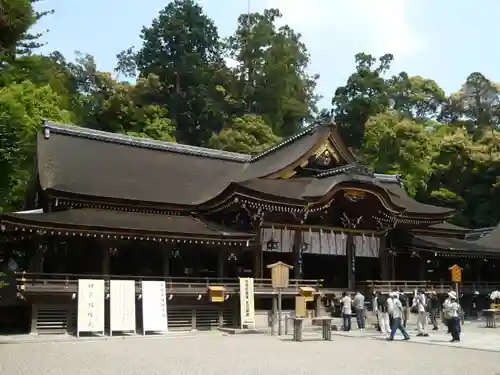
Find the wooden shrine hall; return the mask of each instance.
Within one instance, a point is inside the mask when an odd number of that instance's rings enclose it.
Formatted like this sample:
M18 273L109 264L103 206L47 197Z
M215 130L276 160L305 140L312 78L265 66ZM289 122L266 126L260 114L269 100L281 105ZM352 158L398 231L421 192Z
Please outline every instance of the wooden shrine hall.
M467 264L465 278L472 283L479 269L484 282L496 281L492 266L497 265L500 255L499 242L483 242L496 231L474 241L466 241L464 236L471 231L446 223L455 214L453 209L420 203L408 195L399 176L376 174L363 165L344 144L333 124L314 125L259 154L248 155L158 141L46 122L38 135L34 173L26 193L25 211L1 214L1 253L5 263L14 259L25 301L35 304L69 305L77 278L92 276L166 279L169 293L183 295L181 305L192 303L184 298L198 297L207 284L214 282L224 285L230 290L237 277L253 277L256 281L256 294L264 299L272 293L268 264L280 261L294 266L292 283L297 287L308 285L319 292L353 290L369 280L403 280L448 282L446 272L451 262Z

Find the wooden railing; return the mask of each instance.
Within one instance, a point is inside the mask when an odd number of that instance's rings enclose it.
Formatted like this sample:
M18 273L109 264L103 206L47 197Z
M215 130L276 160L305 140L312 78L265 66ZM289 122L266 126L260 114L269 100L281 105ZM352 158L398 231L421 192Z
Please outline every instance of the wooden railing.
M139 276L127 275L106 275L38 273L18 273L17 279L20 290L27 292L37 293L41 292L68 293L73 293L77 291L78 279L124 280L132 280L136 281L136 287L140 293L141 286L140 282L150 280L165 281L167 292L196 293L203 293L207 291L209 286L219 285L224 286L228 293L237 292L240 286L238 278L214 278L180 277ZM283 292L288 293L298 293L301 287L312 287L319 291L322 280L312 279L308 280L304 279L289 279L289 287ZM254 289L257 294L262 291L273 292L271 279L262 279L256 278L254 281Z
M358 288L367 289L384 292L387 292L395 290L403 290L406 292L413 292L415 289L434 290L438 293L446 293L450 291L453 286L451 282L423 281L401 280L369 280L358 283ZM459 285L461 293L472 293L476 291L482 294L485 293L490 293L495 290L500 290L500 282L464 282Z

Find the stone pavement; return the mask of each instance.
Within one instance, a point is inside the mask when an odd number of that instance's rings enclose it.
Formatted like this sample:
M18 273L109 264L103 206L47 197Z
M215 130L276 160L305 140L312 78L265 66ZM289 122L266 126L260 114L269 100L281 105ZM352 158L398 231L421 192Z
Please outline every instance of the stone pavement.
M462 328L463 334L459 343L450 343L451 336L442 329L438 331L428 331L429 337L417 337L414 329L411 325L408 331L411 337L409 342L423 344L456 347L467 349L480 350L500 352L500 328L494 329L484 328L484 323L480 322L467 322ZM384 340L383 336L374 330L370 329L362 332L355 328L349 332L338 331L333 333L339 336L363 338L368 338L380 340ZM394 341L402 339L399 331Z
M170 335L166 337L157 337L82 341L78 340L68 341L62 346L60 342L44 343L24 343L0 346L0 375L58 375L62 374L81 375L170 375L260 375L331 375L335 373L347 375L407 375L494 374L499 372L498 354L486 351L471 351L456 347L437 345L417 345L405 342L389 342L368 338L355 339L338 334L329 342L322 341L318 332L308 331L306 341L299 343L291 341L291 337L273 337L266 335L225 335L218 332L188 335Z

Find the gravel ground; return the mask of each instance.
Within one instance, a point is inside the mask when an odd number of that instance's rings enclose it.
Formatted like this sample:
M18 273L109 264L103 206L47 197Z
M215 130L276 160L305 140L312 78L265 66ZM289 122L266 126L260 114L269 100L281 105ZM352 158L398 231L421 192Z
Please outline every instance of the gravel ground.
M314 340L297 343L284 339L262 335L247 335L225 336L218 333L166 338L135 338L123 340L118 339L86 342L76 341L64 343L0 344L0 375L101 375L164 374L243 375L261 374L270 375L294 375L311 374L318 375L338 373L344 375L382 375L403 374L407 375L470 374L499 374L498 353L407 342L388 342L366 338L354 338L335 335L332 342ZM304 336L311 339L319 336L312 333Z

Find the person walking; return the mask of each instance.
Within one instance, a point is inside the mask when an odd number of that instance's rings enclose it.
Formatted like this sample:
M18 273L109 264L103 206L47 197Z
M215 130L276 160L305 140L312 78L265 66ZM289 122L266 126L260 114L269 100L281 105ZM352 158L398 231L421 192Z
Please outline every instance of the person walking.
M400 289L399 294L399 301L400 301L403 308L403 312L402 321L403 325L406 329L407 323L410 311L409 302L408 298L404 293L403 289Z
M429 301L428 300L429 310L431 323L433 326L432 330L436 330L435 331L439 329L438 316L439 308L440 306L438 297L436 292L435 291L431 291Z
M417 332L418 330L417 336L429 336L425 331L426 321L426 311L427 299L423 290L419 290L415 292L412 305L413 305L417 312Z
M375 316L376 321L377 325L377 331L380 332L381 332L380 324L379 320L378 301L377 303L378 298L378 294L375 290L373 293L372 306L372 310Z
M342 292L342 297L340 301L342 307L341 307L343 323L343 330L345 331L349 331L351 330L351 326L352 304L352 300L350 296L345 292Z
M387 299L388 311L389 323L389 327L392 327L393 323L393 313L392 315L393 309L393 301L392 297L389 297L394 293L398 293L394 291L390 292Z
M447 318L448 324L448 329L451 334L452 338L451 342L460 342L460 333L461 329L460 324L460 320L461 308L458 302L456 292L450 291L448 294L449 298L445 302L443 306L444 311Z
M364 331L365 327L365 297L362 293L358 291L355 295L353 301L356 317L358 328L360 331Z
M386 334L390 334L389 314L388 311L388 303L386 295L382 295L379 291L377 298L378 317L379 321L380 329L381 334L385 335Z
M393 341L395 335L397 330L400 330L405 340L409 340L410 338L404 326L402 321L403 315L404 310L400 300L399 301L399 296L397 292L392 292L390 297L393 301L393 309L392 313L393 319L393 324L391 327L391 331L389 337L386 339L389 341Z

